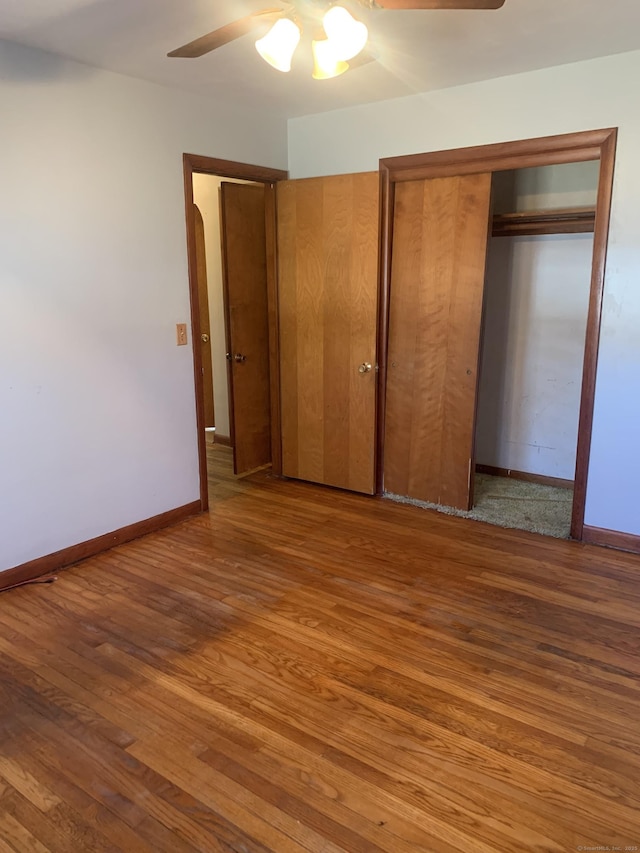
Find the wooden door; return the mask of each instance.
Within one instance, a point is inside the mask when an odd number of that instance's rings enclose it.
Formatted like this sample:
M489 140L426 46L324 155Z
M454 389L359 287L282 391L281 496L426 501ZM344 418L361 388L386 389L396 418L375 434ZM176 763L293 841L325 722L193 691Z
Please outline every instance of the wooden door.
M489 173L396 183L395 193L392 253L384 458L384 487L387 492L466 510L471 508L473 497L475 419L483 296L490 212L491 177Z
M374 492L375 448L376 342L378 237L378 173L361 174L280 182L277 188L283 475L366 493Z
M204 428L211 428L215 426L212 359L209 304L204 225L203 218L198 207L194 204L196 255L196 268L200 317L202 354L202 363L204 406Z
M230 421L231 438L234 452L234 473L242 474L271 463L269 349L264 186L254 184L239 184L222 182L221 187L221 232L229 375Z

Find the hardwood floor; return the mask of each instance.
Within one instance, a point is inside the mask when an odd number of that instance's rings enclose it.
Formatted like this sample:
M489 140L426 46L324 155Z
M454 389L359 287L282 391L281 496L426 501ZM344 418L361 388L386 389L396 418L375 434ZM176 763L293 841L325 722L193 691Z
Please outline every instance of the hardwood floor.
M236 853L458 851L573 851L577 849L637 849L640 844L640 630L640 559L631 555L492 527L411 507L273 478L265 472L237 482L226 474L230 450L211 448L211 513L118 548L63 572L56 584L15 589L0 596L0 851L232 851Z

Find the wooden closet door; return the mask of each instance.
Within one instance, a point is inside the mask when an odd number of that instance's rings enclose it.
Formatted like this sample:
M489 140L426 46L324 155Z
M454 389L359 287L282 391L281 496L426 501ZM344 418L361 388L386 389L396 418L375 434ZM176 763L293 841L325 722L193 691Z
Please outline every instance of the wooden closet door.
M279 182L277 188L283 475L366 493L374 492L375 443L376 351L378 230L378 173L361 174Z
M472 506L473 494L475 418L482 309L490 210L491 174L477 174L397 183L395 191L391 279L384 464L384 487L387 492L466 510Z

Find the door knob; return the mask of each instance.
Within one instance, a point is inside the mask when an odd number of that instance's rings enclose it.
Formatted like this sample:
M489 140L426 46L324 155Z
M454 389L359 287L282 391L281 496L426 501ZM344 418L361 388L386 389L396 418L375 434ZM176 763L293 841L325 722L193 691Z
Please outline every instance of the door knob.
M206 333L202 333L201 336L201 341L204 343L208 343L210 339L208 334Z
M364 362L358 367L358 371L360 374L364 374L369 372L372 370L372 366L370 363Z
M246 361L246 356L239 353L235 353L233 357L234 361L238 362L239 363Z

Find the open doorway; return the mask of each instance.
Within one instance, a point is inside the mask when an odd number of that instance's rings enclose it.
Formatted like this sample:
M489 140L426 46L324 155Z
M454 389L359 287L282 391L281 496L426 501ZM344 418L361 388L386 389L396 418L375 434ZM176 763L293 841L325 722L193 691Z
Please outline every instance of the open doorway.
M220 472L231 460L236 476L270 464L280 473L278 356L275 258L275 181L286 178L286 172L211 158L184 155L185 194L196 405L197 437L200 466L200 497L202 510L208 508L211 467ZM212 449L224 448L224 459L216 456Z
M195 173L193 177L194 211L196 231L202 362L203 372L205 429L207 442L221 444L233 448L232 433L234 411L231 407L230 382L230 361L227 356L234 349L227 339L229 326L228 283L227 278L229 270L224 267L227 254L224 249L225 235L222 220L223 208L222 195L224 183L240 183L262 191L262 185L206 174ZM259 273L259 294L266 306L266 271L262 268ZM257 264L262 264L265 254L265 238L264 233L256 235L260 256ZM257 212L264 227L264 200ZM266 307L262 318L266 327Z

